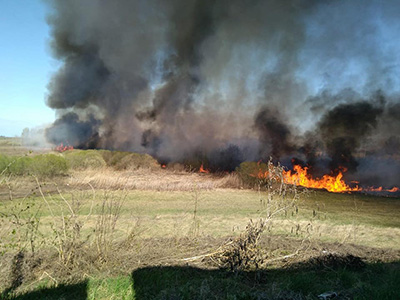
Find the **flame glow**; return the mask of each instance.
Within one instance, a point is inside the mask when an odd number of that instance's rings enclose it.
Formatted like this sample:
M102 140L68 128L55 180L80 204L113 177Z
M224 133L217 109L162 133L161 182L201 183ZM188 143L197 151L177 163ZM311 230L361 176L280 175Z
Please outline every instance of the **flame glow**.
M285 183L290 184L301 186L308 188L320 189L324 189L330 192L340 193L347 192L358 192L362 191L371 192L387 192L392 193L399 192L400 190L397 186L390 189L385 189L382 187L375 187L361 188L356 180L351 182L357 185L353 186L347 185L343 178L343 175L347 170L343 168L337 175L324 175L320 178L313 178L311 174L308 171L309 167L302 167L299 165L294 165L293 170L283 171L283 176ZM269 175L267 171L263 171L260 169L258 173L252 176L262 179L267 179Z
M199 170L200 173L210 173L210 171L206 169L205 170L202 163Z
M61 143L61 144L55 147L54 150L59 152L63 152L68 150L72 150L74 149L73 146L67 145L63 145L63 143Z
M293 167L294 171L284 171L284 176L286 183L290 184L294 184L310 188L323 189L332 192L343 192L360 191L362 190L359 186L351 187L345 183L343 179L343 175L342 171L339 171L338 175L335 176L326 174L321 178L313 178L308 172L308 168L304 166L304 168L299 165L296 165ZM347 170L343 170L344 173Z

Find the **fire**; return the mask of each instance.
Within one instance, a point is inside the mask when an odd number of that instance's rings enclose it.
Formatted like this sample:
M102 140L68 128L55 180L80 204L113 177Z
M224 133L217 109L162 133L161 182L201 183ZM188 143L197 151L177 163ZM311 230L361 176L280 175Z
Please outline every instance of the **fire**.
M259 168L258 174L250 174L250 176L259 178L260 179L267 179L269 176L269 172L267 171L263 171L260 166L261 165L261 161L259 161L258 160L257 165Z
M200 173L210 173L210 171L206 169L205 170L202 163L199 170Z
M364 191L373 192L383 192L381 191L386 192L393 193L400 192L400 189L398 187L394 187L390 189L383 189L383 187L379 187L377 188L373 187L369 187L365 189L363 189Z
M283 171L284 173L285 182L289 184L294 184L302 186L309 188L324 189L331 192L343 192L360 191L362 190L359 186L351 187L346 184L343 178L343 174L340 170L337 176L325 174L322 178L313 178L308 172L308 167L301 167L300 165L296 165L293 167L294 171ZM343 170L344 173L347 170Z
M352 183L356 185L352 186L347 185L343 178L343 174L347 171L344 167L339 171L337 175L329 174L324 175L320 178L313 178L309 171L309 167L302 167L299 165L294 165L293 170L283 171L283 178L286 184L290 184L297 185L309 188L320 189L324 189L330 192L340 193L347 192L361 191L372 192L387 192L391 193L400 192L400 190L397 186L390 189L385 189L382 187L375 187L361 188L358 181L352 181ZM267 179L269 175L268 171L264 171L259 168L258 174L251 175L260 179Z
M387 190L387 191L392 193L399 192L400 190L398 187L394 187L391 189Z
M167 165L163 164L162 163L161 168L165 169L167 167L165 166Z
M68 150L72 150L74 149L73 146L67 145L64 146L62 142L61 144L55 147L54 150L59 152L63 152Z

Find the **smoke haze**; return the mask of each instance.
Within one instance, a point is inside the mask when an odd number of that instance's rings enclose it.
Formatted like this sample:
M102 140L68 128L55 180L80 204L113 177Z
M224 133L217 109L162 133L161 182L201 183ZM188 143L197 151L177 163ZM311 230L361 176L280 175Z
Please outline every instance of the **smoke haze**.
M363 179L367 184L397 185L400 180L399 148L400 144L400 43L397 36L400 31L400 1L280 0L101 0L79 1L47 0L50 10L48 21L52 31L51 45L54 56L62 62L62 66L49 82L47 105L57 111L58 118L46 133L48 141L54 144L67 143L80 148L101 148L150 153L163 162L182 161L197 156L205 157L213 170L231 170L242 161L273 158L288 163L293 157L313 167L313 172L335 171L347 168L349 178Z

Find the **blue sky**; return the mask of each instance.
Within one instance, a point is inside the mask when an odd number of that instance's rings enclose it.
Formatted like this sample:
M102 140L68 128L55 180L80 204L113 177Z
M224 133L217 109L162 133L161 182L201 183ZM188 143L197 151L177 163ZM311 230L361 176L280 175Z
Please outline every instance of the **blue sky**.
M51 56L49 44L49 28L45 20L47 6L40 0L0 0L0 121L0 135L9 136L19 136L25 127L35 127L50 123L55 119L55 112L46 106L45 101L47 90L46 86L52 73L57 69L58 64Z

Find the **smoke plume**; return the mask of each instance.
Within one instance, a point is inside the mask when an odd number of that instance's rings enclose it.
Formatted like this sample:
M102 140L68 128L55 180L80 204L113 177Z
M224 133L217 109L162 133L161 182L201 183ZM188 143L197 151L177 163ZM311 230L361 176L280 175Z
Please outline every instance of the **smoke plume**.
M393 182L399 181L400 109L400 46L397 35L400 29L400 2L393 0L384 1L250 0L108 0L79 1L46 0L49 7L48 22L51 28L53 55L63 63L49 83L48 106L56 110L58 118L46 133L48 141L54 144L67 143L79 148L101 148L150 153L163 162L182 161L196 157L204 157L213 170L231 170L242 161L274 158L288 164L293 157L309 165L313 171L348 169L350 177L363 177L368 181L382 181L386 173L394 177ZM379 169L381 176L370 175Z

